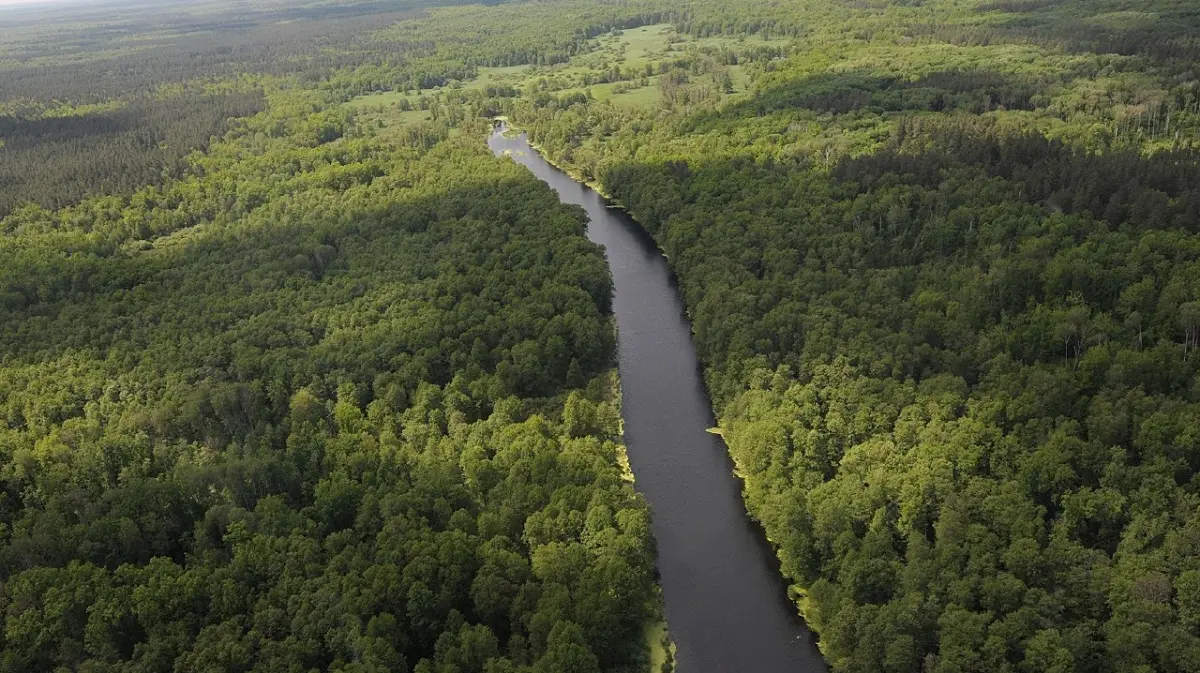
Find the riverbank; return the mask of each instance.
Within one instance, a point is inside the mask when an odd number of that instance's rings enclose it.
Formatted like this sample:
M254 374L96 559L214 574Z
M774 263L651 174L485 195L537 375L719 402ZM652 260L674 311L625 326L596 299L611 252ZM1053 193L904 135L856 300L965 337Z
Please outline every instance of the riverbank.
M527 130L516 126L505 116L498 116L493 118L493 122L501 122L505 127L504 133L515 135L525 134L525 142L546 162L575 181L588 187L604 198L612 209L627 212L625 208L616 201L604 188L600 183L593 180L586 179L576 170L560 164L551 158L546 148L530 139Z
M660 585L656 609L657 617L648 621L643 628L643 637L649 657L646 673L672 673L675 668L674 664L676 647L670 637L669 626L666 620ZM624 441L624 413L620 379L618 371L614 369L609 374L608 394L606 401L614 405L620 414L617 450L617 460L622 470L622 478L630 484L636 485L636 479L629 460L628 449ZM619 332L614 322L613 330Z
M615 287L613 309L618 326L619 366L624 440L635 487L652 507L651 531L657 543L660 581L679 673L750 671L757 673L822 673L827 669L789 594L774 554L759 525L746 514L741 484L721 437L708 431L717 425L701 376L690 322L667 262L653 239L621 209L610 208L602 194L550 162L522 134L502 125L495 129L488 143L493 152L523 165L557 192L563 202L583 207L590 219L587 238L604 247Z
M505 117L498 117L494 120L503 124L505 136L513 139L525 133L524 142L535 151L541 159L576 182L587 186L605 199L609 208L619 211L632 218L627 209L615 201L598 183L582 178L576 170L563 166L549 158L545 148L529 139L527 131L515 126ZM796 584L786 584L786 593L796 612L806 623L810 623L813 609L806 588ZM760 529L770 548L776 563L781 562L778 555L780 549L778 543L770 538L761 524L747 509L746 514ZM740 490L744 493L745 472L737 463L731 454L726 450L733 465L732 474L738 479ZM724 442L726 432L717 422L704 430L709 433L718 437ZM630 479L633 479L632 470L629 466L627 453L622 451L623 462L622 467L630 471ZM658 252L669 262L669 257L658 247ZM780 572L780 580L786 583L788 579ZM690 323L691 313L685 308Z

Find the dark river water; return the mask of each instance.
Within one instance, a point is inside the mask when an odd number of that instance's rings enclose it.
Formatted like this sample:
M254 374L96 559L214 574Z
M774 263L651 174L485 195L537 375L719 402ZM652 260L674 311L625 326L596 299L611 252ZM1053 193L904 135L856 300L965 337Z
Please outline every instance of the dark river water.
M590 218L588 237L605 248L615 285L614 309L619 331L619 372L622 384L625 440L637 487L651 505L669 633L677 646L677 673L818 673L827 670L812 637L789 600L775 560L759 526L748 518L731 460L721 439L705 431L715 423L704 387L684 305L663 256L650 236L621 211L610 209L601 195L552 166L528 145L525 135L508 138L497 131L489 138L489 147L498 155L507 154L557 191L562 202L582 206Z

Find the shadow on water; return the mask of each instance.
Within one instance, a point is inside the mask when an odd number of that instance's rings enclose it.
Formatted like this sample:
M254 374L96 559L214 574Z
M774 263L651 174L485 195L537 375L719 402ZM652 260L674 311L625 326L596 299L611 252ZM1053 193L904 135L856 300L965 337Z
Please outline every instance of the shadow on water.
M659 554L658 564L670 633L678 648L676 669L681 673L817 673L827 670L811 635L788 598L777 561L759 525L747 516L734 468L722 439L706 431L715 423L692 338L691 328L677 284L656 244L643 228L592 190L552 166L529 145L524 135L507 138L499 128L488 141L494 153L509 156L553 188L563 202L583 207L589 217L588 238L604 247L615 285L614 308L619 330L619 369L622 382L626 439L637 488L654 508L653 528Z
M612 224L618 225L628 237L640 243L643 249L645 261L650 264L661 264L664 257L653 236L621 207L609 204L608 209ZM745 519L746 529L754 538L767 562L778 575L782 577L781 564L761 525L747 515ZM795 610L795 606L788 597L786 590L778 593L779 603L790 613L794 615L794 623L807 633L807 626ZM680 290L675 272L667 265L667 273L671 289L678 294ZM725 451L725 464L730 475L735 475L735 463ZM696 377L703 382L703 367L697 357L694 368ZM710 414L707 419L706 428L716 426L716 417ZM690 321L685 309L678 317ZM781 580L781 586L786 587L786 583ZM708 392L704 391L705 398L708 399Z

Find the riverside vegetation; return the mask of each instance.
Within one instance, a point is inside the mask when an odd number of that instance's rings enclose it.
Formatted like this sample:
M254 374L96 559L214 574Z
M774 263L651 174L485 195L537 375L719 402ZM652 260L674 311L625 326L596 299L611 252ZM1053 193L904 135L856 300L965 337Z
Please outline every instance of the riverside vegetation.
M1200 671L1200 152L1200 12L1187 0L833 1L389 3L288 5L259 3L9 10L0 48L0 612L0 671L632 671L648 667L643 628L658 612L647 508L622 476L612 370L611 285L600 250L583 239L583 218L521 169L487 154L482 119L505 114L560 164L614 196L655 236L679 278L721 428L744 482L748 510L768 531L797 601L835 672L1175 672Z

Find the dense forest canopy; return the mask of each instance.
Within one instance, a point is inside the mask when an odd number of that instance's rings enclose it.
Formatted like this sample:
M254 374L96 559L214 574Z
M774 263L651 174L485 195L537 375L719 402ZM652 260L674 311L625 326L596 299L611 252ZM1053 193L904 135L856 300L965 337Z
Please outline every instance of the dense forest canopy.
M0 37L0 498L0 671L648 671L644 627L658 616L648 512L622 466L609 278L600 250L583 239L583 215L482 145L488 118L504 114L560 165L607 191L657 238L681 284L721 428L745 485L746 505L773 541L795 598L835 672L1191 672L1200 667L1200 10L1190 0L777 0L281 3L260 1L5 10Z
M224 62L231 79L199 62L177 83L134 67L114 85L123 97L100 101L88 86L89 64L45 70L41 102L12 97L3 120L6 214L0 226L0 533L0 671L641 671L649 662L643 628L658 612L647 507L634 492L623 464L611 318L611 284L601 251L583 237L584 219L523 170L490 154L481 142L487 123L464 117L383 129L345 109L307 73L257 72L250 60ZM130 51L131 65L155 54Z
M510 113L555 160L601 185L655 235L681 280L725 438L745 482L747 504L775 544L797 600L835 671L1200 671L1200 475L1200 382L1196 352L1200 323L1200 92L1196 87L1200 12L1188 3L1061 2L996 3L792 3L792 10L812 19L784 57L753 65L750 90L730 96L711 93L733 57L696 51L665 74L659 104L638 109L593 99L561 109L514 100Z

